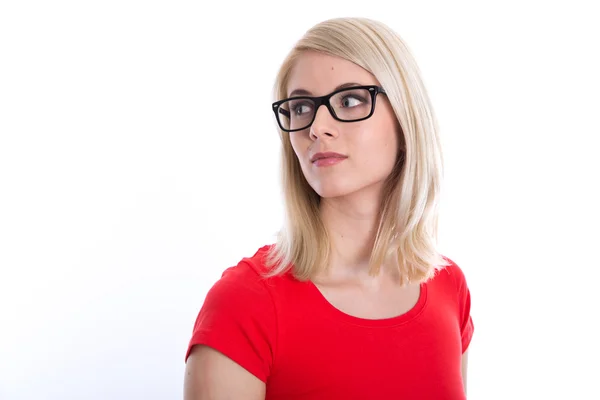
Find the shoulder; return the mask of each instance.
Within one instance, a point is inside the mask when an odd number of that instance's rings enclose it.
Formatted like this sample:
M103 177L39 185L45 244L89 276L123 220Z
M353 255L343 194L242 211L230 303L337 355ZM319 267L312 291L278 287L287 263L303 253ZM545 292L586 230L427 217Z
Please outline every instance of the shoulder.
M251 257L244 257L235 265L225 269L220 278L209 289L195 321L192 337L186 355L186 361L194 345L201 344L214 348L263 379L267 376L270 365L276 336L277 326L275 303L271 291L267 288L269 278L264 278L261 273L262 261L268 246L264 246Z
M272 245L266 245L261 247L251 256L242 257L237 264L224 270L220 278L217 282L218 286L240 285L248 287L262 287L273 282L275 278L268 278L264 276L268 272L267 261L267 257Z
M460 304L465 302L470 294L465 275L462 268L453 260L446 256L442 256L446 263L446 264L438 269L433 277L428 283L428 285L432 291L441 295L441 298L452 299Z
M433 283L440 283L457 289L457 290L466 285L466 280L465 275L461 267L453 260L446 256L442 256L446 263L445 265L438 269L432 279Z
M245 307L252 307L253 304L268 302L271 300L267 286L274 278L266 278L262 275L266 272L265 257L270 246L266 245L258 249L254 255L241 258L239 262L235 265L227 268L223 271L221 277L213 285L208 292L206 297L206 301L214 302L239 303Z
M459 265L449 258L443 257L447 262L446 267L438 272L439 276L446 283L439 285L447 293L453 292L452 298L455 299L457 307L457 314L461 336L462 351L463 353L467 350L474 331L474 326L471 314L471 297L470 292L464 272Z

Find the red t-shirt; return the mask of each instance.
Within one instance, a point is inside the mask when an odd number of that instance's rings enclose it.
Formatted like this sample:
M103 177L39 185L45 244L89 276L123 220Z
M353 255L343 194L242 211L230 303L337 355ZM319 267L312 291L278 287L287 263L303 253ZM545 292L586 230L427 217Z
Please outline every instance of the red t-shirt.
M252 257L242 259L237 266L228 268L209 291L198 315L186 355L186 362L193 345L203 344L220 351L266 383L266 400L391 399L465 399L461 373L461 356L469 345L473 332L473 323L470 314L470 295L462 270L448 258L451 265L438 272L434 278L422 284L417 304L406 313L396 317L376 320L364 319L345 314L330 304L312 282L299 282L290 274L264 280L258 273L265 270L263 259L269 246L264 246Z

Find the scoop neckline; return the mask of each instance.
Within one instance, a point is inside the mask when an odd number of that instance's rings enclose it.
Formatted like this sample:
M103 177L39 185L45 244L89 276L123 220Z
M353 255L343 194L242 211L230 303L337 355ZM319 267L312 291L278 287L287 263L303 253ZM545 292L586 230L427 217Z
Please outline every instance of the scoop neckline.
M392 327L402 325L411 321L421 314L424 309L427 302L427 296L428 286L426 282L419 283L420 291L418 299L414 306L405 313L392 317L376 319L370 319L358 317L347 313L339 309L329 302L317 286L311 280L307 280L307 284L316 299L331 317L353 325L376 328L381 327Z

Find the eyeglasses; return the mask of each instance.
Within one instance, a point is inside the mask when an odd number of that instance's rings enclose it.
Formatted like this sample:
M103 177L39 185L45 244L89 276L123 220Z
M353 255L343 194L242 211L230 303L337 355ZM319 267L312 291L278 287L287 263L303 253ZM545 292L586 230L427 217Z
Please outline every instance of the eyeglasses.
M272 108L278 123L281 129L287 132L291 132L303 130L311 126L315 119L316 113L318 109L321 105L326 105L333 118L342 122L356 122L370 118L374 112L377 93L386 93L382 87L371 85L365 86L356 86L337 90L327 95L319 97L305 96L299 96L277 101L272 104Z

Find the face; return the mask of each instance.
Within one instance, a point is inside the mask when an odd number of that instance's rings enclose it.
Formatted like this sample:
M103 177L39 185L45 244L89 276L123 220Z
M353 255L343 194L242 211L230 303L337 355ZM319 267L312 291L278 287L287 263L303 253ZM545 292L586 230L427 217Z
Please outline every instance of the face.
M317 108L314 123L308 129L289 133L292 146L306 179L313 189L323 198L332 198L350 195L365 190L373 189L380 190L395 165L397 156L398 142L397 121L386 95L379 93L376 98L374 114L366 120L354 122L343 122L335 120L325 105ZM321 96L331 93L340 85L351 83L358 85L380 85L372 74L355 64L343 59L315 52L305 52L298 58L291 73L287 89L287 97L297 96L294 92L303 91L302 95ZM332 152L342 155L341 159L325 159L312 162L315 153ZM357 100L350 98L343 102L344 106L352 107L358 104Z

